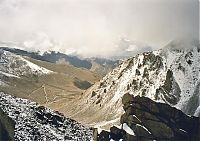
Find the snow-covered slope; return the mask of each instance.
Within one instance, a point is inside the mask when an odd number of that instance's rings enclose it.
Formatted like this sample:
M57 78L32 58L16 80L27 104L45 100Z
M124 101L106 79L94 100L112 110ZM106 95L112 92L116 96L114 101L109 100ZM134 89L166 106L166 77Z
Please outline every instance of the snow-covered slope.
M109 120L117 118L123 113L121 99L125 93L129 93L135 95L145 96L150 98L155 101L166 103L176 107L184 112L188 114L199 116L198 107L200 103L199 98L199 87L200 57L200 53L199 44L193 42L187 45L187 44L180 42L172 42L161 50L140 54L123 62L116 68L102 79L86 92L84 100L80 105L85 108L81 108L80 112L80 108L77 108L77 113L73 116L78 118L80 114L85 114L89 113L89 109L94 115L92 121L96 122L104 120Z
M20 56L4 50L0 49L0 74L3 75L13 77L18 77L28 75L39 75L51 73L52 71L49 70L41 67L31 62Z
M48 141L52 140L56 141L60 140L61 141L67 140L74 141L92 141L92 130L83 126L75 121L69 118L64 117L63 115L57 112L55 112L49 109L42 106L37 105L36 103L29 100L14 97L0 92L0 106L3 111L13 120L15 121L14 134L14 139L19 141L24 140L28 141L28 140L32 141L35 140L39 141L43 141L47 140Z

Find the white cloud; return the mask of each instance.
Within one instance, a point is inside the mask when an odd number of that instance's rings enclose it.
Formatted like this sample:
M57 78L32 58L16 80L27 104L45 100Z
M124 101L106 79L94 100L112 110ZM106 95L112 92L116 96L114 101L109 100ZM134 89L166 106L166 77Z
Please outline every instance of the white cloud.
M0 40L4 41L27 42L31 48L46 50L51 49L57 49L63 51L74 50L83 55L101 55L108 56L120 50L116 46L120 37L125 36L129 39L147 43L154 46L160 46L169 41L177 37L186 35L191 36L196 36L198 25L198 4L196 7L197 0L108 0L40 0L0 0ZM51 43L41 43L45 41L40 41L36 35L42 32L50 40L57 43L56 47Z

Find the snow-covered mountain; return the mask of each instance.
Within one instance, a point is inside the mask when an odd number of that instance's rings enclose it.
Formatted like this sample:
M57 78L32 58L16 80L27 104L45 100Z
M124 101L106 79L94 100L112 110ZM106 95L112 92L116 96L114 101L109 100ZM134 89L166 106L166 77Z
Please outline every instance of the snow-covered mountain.
M8 128L8 123L1 123L6 125L9 132L14 132L14 140L18 141L24 140L28 140L32 141L35 140L39 141L50 140L62 141L66 140L75 141L91 141L93 140L92 135L92 129L85 127L73 120L65 117L61 114L39 105L36 103L26 99L17 98L6 94L1 92L0 93L0 106L4 113L14 121L14 131L10 131L12 130L12 128ZM8 119L7 122L9 121Z
M0 86L8 86L8 80L15 78L19 79L24 77L31 76L39 76L48 74L53 72L47 69L37 65L29 61L21 56L11 53L11 52L0 49Z
M51 73L52 71L49 70L45 68L39 66L33 63L18 55L11 53L11 52L0 49L0 74L3 74L7 76L19 77L21 76L33 74L31 75L39 75Z
M121 98L127 92L135 96L138 95L147 97L155 101L160 102L166 103L177 108L190 115L200 116L199 106L200 104L199 98L200 72L200 51L199 44L195 42L188 44L178 41L173 41L161 50L143 53L138 55L123 62L121 64L92 87L85 93L85 96L81 102L80 107L76 109L74 113L74 117L83 121L87 120L83 118L88 118L88 117L81 118L78 116L83 114L87 115L89 113L95 115L89 118L91 122L91 124L95 123L99 121L106 121L99 125L104 125L116 122L119 120L119 116L123 113Z

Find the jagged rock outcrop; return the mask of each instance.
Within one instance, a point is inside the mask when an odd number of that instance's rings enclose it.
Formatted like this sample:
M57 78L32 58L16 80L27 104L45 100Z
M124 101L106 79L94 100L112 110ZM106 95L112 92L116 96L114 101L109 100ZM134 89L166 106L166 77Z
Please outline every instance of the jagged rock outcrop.
M76 141L89 141L93 140L92 133L92 129L90 128L85 127L74 120L67 118L63 115L59 113L39 105L36 103L26 99L17 98L0 92L0 107L5 114L15 122L14 129L13 133L14 131L13 139L17 141L26 140L31 140L31 141L35 140L39 141L50 140L61 141L65 140Z
M116 141L122 140L127 141L151 141L155 140L160 141L200 141L200 118L192 116L188 116L181 111L167 104L154 102L150 99L146 97L134 96L129 94L125 94L122 99L123 107L125 113L121 117L120 121L121 123L121 127L114 127L116 126L110 128L110 132L106 131L102 131L98 136L98 141L109 141L112 139Z

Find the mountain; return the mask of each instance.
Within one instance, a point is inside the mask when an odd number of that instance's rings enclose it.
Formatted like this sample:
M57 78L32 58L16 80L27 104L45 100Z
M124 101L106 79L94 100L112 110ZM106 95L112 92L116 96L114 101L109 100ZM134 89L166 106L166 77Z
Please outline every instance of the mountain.
M55 63L60 60L65 59L63 60L74 66L79 68L83 67L82 68L90 69L92 66L92 65L89 61L85 60L82 60L75 56L69 56L65 54L58 52L53 51L45 52L42 54L41 54L38 52L31 52L19 49L13 48L2 47L2 49L12 52L18 55L27 56L32 58L35 59L43 61L52 62L50 63Z
M99 75L89 70L75 67L71 65L58 63L53 63L45 61L42 61L25 56L12 53L3 49L0 49L0 91L4 92L17 97L30 99L39 103L40 104L47 106L55 110L58 110L65 105L68 104L68 101L72 101L81 97L82 93L93 84L100 79ZM65 114L67 113L65 110Z
M44 74L48 74L53 73L53 72L45 68L38 66L35 64L27 60L22 57L1 49L0 50L0 79L1 85L6 85L4 86L8 85L5 83L8 79L9 78L17 78L19 79L26 76L31 76L29 77L38 76L36 75L40 76Z
M200 48L199 44L195 42L191 42L190 44L186 44L180 41L173 41L163 48L157 51L148 52L137 55L123 62L111 72L106 75L105 77L90 88L89 88L83 96L81 101L78 101L78 106L75 110L71 111L74 115L72 117L84 123L92 125L96 125L98 127L106 127L106 126L119 123L119 118L123 112L123 108L121 99L123 95L127 92L135 96L144 96L149 98L157 102L166 103L181 110L186 114L191 115L200 116L199 107L199 75L200 67L199 63L200 59Z
M61 59L55 62L46 61L25 55L14 53L3 48L1 51L0 59L2 63L0 67L1 81L0 85L1 95L0 103L3 111L0 112L3 116L8 117L8 121L10 121L9 128L13 129L13 121L16 122L16 119L20 119L19 127L24 126L22 129L15 131L20 139L26 132L28 137L32 138L35 131L31 130L32 124L41 129L36 136L43 140L45 136L50 139L61 140L66 136L73 140L79 140L83 136L84 140L91 139L92 134L90 129L82 126L85 125L99 129L95 133L96 137L103 141L116 140L127 138L131 140L140 138L140 134L144 138L148 140L156 139L171 140L193 138L198 140L199 119L200 115L200 109L199 90L200 82L199 78L200 66L200 46L198 42L194 42L172 41L160 50L141 53L133 57L123 61L99 81L104 71L97 72L101 67L112 66L114 62L98 58L89 58L92 65L91 69L79 68L67 63L65 59ZM46 106L62 113L66 116L78 121L81 125L71 119L65 118L62 114L49 110ZM3 131L7 134L6 138L12 138L13 130L7 132L7 127ZM1 117L1 125L5 126L4 121ZM73 130L74 128L78 130L78 134ZM73 123L78 126L71 126L71 122ZM37 101L40 105L30 101ZM69 124L65 125L65 121L70 122ZM111 128L113 125L120 126ZM72 135L76 134L77 138ZM25 100L21 98L31 99ZM101 132L102 129L107 129ZM89 134L86 134L87 130Z
M19 56L7 51L5 51L1 49L0 52L0 57L1 55L0 61L1 65L0 67L0 71L5 74L13 76L18 77L25 75L31 75L29 74L35 75L39 75L51 73L52 71L49 70L42 67L36 65L20 56Z
M0 92L0 107L1 107L0 111L1 115L0 120L0 124L3 125L0 129L3 129L5 134L0 137L1 138L5 139L7 134L7 139L12 140L20 141L21 140L35 140L39 141L50 140L59 140L82 141L89 141L93 140L92 133L92 129L83 126L77 122L69 118L64 117L63 115L58 112L53 111L49 109L39 105L36 103L26 99L17 98L4 93Z

